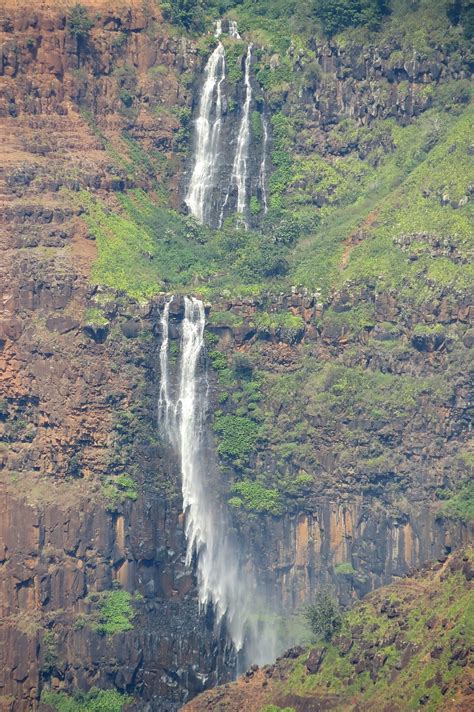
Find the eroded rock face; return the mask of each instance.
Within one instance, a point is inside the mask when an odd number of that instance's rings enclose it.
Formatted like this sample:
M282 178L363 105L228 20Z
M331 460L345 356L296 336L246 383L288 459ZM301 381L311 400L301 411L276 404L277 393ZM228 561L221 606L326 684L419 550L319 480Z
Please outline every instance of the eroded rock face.
M141 500L125 508L123 514L113 514L105 510L102 503L93 504L90 498L79 498L74 509L51 503L41 509L27 504L2 486L1 503L0 549L2 561L0 572L1 625L0 629L1 695L15 699L15 710L37 709L37 697L46 680L64 689L88 689L94 685L105 687L112 685L123 691L140 691L141 704L157 710L177 709L184 700L232 673L234 662L231 649L215 638L211 620L199 615L193 579L183 562L184 538L182 516L159 499ZM85 596L110 589L115 580L124 590L141 594L133 631L104 635L92 629L88 617L90 604ZM51 647L48 631L53 633L54 661L47 657Z

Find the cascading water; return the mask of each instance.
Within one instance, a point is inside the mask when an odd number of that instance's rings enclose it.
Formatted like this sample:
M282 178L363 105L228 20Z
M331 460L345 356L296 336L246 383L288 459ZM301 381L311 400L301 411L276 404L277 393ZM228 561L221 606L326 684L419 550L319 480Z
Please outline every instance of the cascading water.
M245 214L247 205L248 151L250 142L250 110L252 98L252 89L250 73L252 56L252 49L253 45L249 43L246 56L244 80L245 86L245 98L237 141L237 146L233 166L230 184L230 188L235 185L237 188L237 203L236 208L237 212L243 215L245 227L249 227L248 226ZM220 225L223 223L224 211L229 198L229 191L228 191L222 207L220 219Z
M259 174L259 183L262 199L264 214L268 212L267 183L266 184L267 158L268 134L268 127L266 118L263 113L261 116L263 138L262 147L262 157Z
M238 31L238 26L236 21L229 20L229 35L234 39L241 39L241 37Z
M221 227L230 203L237 213L241 215L244 226L248 229L249 190L253 180L249 170L251 137L250 116L253 96L251 74L253 44L248 45L245 59L244 82L244 99L242 104L238 131L233 130L234 113L227 110L228 103L224 94L226 75L225 49L220 39L225 21L219 20L215 23L214 36L219 42L205 65L204 79L195 127L194 138L195 152L192 172L185 200L190 211L200 223ZM268 127L266 117L262 114L262 156L257 184L264 213L268 211L266 176L267 169ZM230 127L230 143L235 149L231 168L224 155L223 140L228 137L228 127ZM230 37L241 40L236 21L228 21L227 30Z
M215 167L218 163L218 159L223 110L222 95L222 85L225 79L225 52L224 47L220 41L209 58L204 71L205 79L199 106L199 112L195 128L196 141L195 162L185 201L190 211L200 223L207 222L211 208L210 197L216 177Z
M165 306L161 317L162 343L160 351L161 381L159 404L159 420L171 443L175 448L180 460L187 549L186 564L190 567L195 560L200 606L205 609L209 603L213 606L217 623L224 622L229 635L244 664L269 662L275 656L277 640L274 628L258 616L258 595L255 576L241 564L238 543L230 538L230 528L217 499L212 479L216 472L207 442L206 419L208 405L204 339L205 313L202 302L194 298L185 297L182 327L179 374L175 397L173 399L168 360L169 328L169 301Z

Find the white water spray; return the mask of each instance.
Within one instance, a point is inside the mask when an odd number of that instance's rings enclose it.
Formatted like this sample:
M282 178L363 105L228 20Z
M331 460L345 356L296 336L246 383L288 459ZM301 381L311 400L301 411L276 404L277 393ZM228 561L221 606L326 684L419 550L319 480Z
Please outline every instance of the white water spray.
M252 98L252 90L250 74L252 55L252 49L253 45L249 43L246 56L244 80L245 86L245 98L237 141L237 145L230 182L230 187L237 186L237 204L236 209L238 213L244 215L244 224L247 229L248 226L245 213L247 206L247 187L248 165L248 152L250 141L250 110ZM229 197L229 191L228 191L221 210L219 225L221 226L223 221L224 213Z
M222 85L225 79L225 52L224 47L220 41L209 58L204 71L205 79L199 106L199 112L195 127L196 141L195 160L192 174L185 202L192 213L200 223L204 223L208 217L211 206L209 200L216 176L215 167L218 163L219 149L223 110L222 93Z
M170 438L171 434L168 427L169 421L169 412L171 405L169 393L168 370L169 329L169 313L170 305L173 299L172 297L164 306L161 318L162 340L159 359L160 359L161 380L158 407L158 417L164 423L167 428L167 433ZM166 374L165 378L162 374Z
M259 183L261 192L264 214L268 212L267 183L266 178L266 172L267 168L266 164L267 160L268 128L266 117L263 113L261 117L263 137L262 150L262 158L260 166L259 179Z
M187 545L186 565L190 567L195 560L200 607L205 608L209 604L213 605L217 623L225 620L226 628L237 652L242 651L245 645L245 662L267 663L275 657L277 637L273 624L263 623L258 615L259 605L255 577L241 565L238 545L230 539L228 523L219 506L212 477L215 472L206 446L207 380L203 361L205 314L203 303L195 298L184 297L185 311L182 327L179 380L175 399L171 394L168 359L164 352L168 350L168 335L169 303L165 305L162 317L162 345L160 350L161 378L159 419L180 459Z
M235 21L230 20L229 23L229 36L235 39L241 39L241 37L238 31L238 29L237 22Z

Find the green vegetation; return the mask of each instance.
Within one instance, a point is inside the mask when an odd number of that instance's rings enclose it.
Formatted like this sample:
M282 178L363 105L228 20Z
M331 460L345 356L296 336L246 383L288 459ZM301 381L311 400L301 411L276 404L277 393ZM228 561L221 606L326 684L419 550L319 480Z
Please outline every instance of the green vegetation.
M364 25L371 29L377 29L380 25L383 15L388 12L389 4L389 0L316 0L314 11L316 18L319 19L326 34L333 35L349 27L355 27L360 25Z
M92 28L94 23L90 18L86 7L78 3L72 7L67 17L67 30L76 40L77 47L78 67L80 67L81 52L86 46L89 40L91 27Z
M56 692L44 690L41 695L41 703L50 707L58 712L122 712L124 706L132 701L131 697L120 693L115 690L100 690L97 688L93 688L87 693L77 691L72 697L62 692Z
M233 485L231 492L235 495L229 499L229 504L236 508L243 507L250 511L278 515L283 512L279 491L272 489L265 488L256 482L248 481L242 481Z
M104 326L108 324L109 320L105 317L103 313L100 309L96 307L92 307L87 309L84 315L84 323L89 325L96 326Z
M457 519L459 519L467 523L474 521L474 482L471 479L460 486L459 491L456 493L451 495L443 504L441 511L443 515Z
M214 420L214 430L220 437L219 443L217 448L220 455L225 458L239 460L248 456L255 448L259 436L257 424L245 416L230 415L217 415Z
M137 484L133 478L126 474L108 476L102 487L102 493L108 502L108 506L114 510L126 501L128 500L135 501L138 497L138 488Z
M192 281L203 295L212 289L240 294L260 292L266 281L285 273L287 247L276 243L274 238L240 230L229 220L221 231L213 233L191 219L161 207L141 190L120 195L121 213L107 209L84 190L79 196L79 202L88 211L85 218L91 233L96 239L99 255L93 267L92 279L97 283L121 290L139 299L146 299L161 291L186 291ZM232 274L223 271L223 266L229 267L229 255L233 255Z
M187 30L201 31L204 26L204 12L202 0L170 0L162 3L161 8L165 19Z
M313 603L308 606L305 612L305 616L312 632L316 639L326 642L330 642L334 635L341 629L342 623L342 617L338 602L327 590L316 592Z
M41 659L42 657L41 673L42 677L50 677L53 673L59 660L57 646L57 638L53 630L48 630L43 633L41 644Z
M371 712L377 712L382 708L410 710L423 708L433 712L443 706L443 700L454 696L454 691L465 685L463 658L467 653L472 635L472 593L463 567L469 568L474 562L472 548L452 556L441 572L424 573L422 579L408 579L404 585L394 585L371 594L342 617L340 633L324 644L324 655L317 673L309 673L306 667L307 653L286 668L283 681L276 675L264 700L268 702L296 695L302 708L307 704L308 709L329 698L339 710L356 704Z
M351 563L349 562L346 562L335 565L334 570L337 575L352 575L356 573L356 572Z
M95 23L90 18L86 7L78 3L71 8L67 18L67 25L69 33L75 37L78 42L80 41L85 42L89 37L90 31Z
M232 85L237 85L243 78L242 59L247 47L243 41L225 37L224 41L226 52L226 80Z
M136 614L133 605L133 597L127 592L118 588L117 590L107 591L96 594L91 594L90 599L94 606L94 610L90 615L88 621L92 628L103 634L113 635L118 632L124 632L133 629L133 620Z

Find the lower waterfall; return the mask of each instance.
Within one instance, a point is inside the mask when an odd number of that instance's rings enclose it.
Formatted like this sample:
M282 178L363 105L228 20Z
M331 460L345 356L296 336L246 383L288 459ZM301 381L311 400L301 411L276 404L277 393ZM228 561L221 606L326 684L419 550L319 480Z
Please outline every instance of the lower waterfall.
M273 620L269 622L268 603L260 599L253 572L242 564L238 543L230 538L227 517L220 506L212 480L216 470L210 451L206 428L206 419L208 407L208 385L205 361L204 329L205 325L205 310L202 302L194 298L184 297L184 317L182 328L178 378L174 388L171 382L168 357L169 311L170 301L165 306L161 317L162 345L160 350L161 380L159 403L159 421L165 433L179 456L182 479L183 506L187 544L186 564L190 567L195 563L200 607L205 610L209 604L213 607L217 624L224 624L243 665L268 662L274 659L277 649L277 637ZM260 617L257 612L265 607L266 618Z

